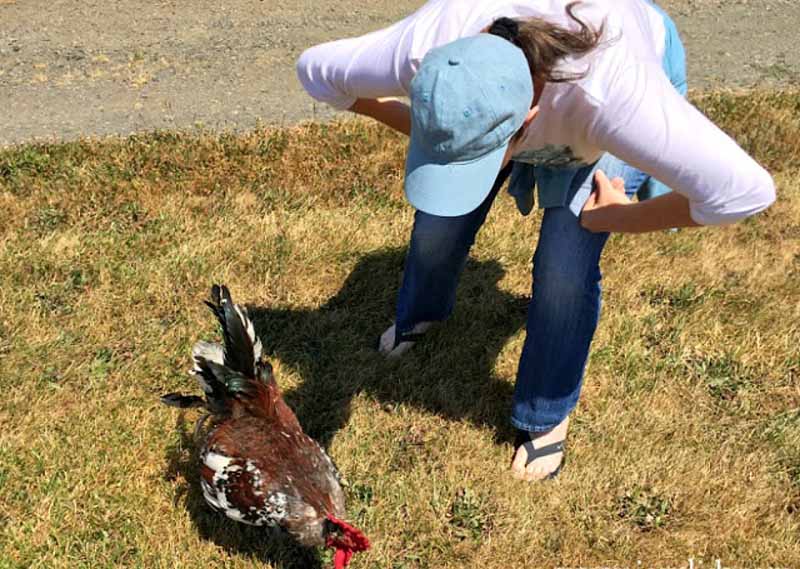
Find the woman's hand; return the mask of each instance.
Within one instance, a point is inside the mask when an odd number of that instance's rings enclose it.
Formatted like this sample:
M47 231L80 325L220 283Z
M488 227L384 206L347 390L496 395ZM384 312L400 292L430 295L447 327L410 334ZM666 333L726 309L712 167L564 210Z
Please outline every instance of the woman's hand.
M604 232L611 231L610 222L615 211L632 203L625 194L624 181L620 178L616 178L610 181L602 170L597 170L594 177L595 187L583 208L581 215L581 226L592 232Z
M582 227L594 233L603 232L639 233L679 227L696 227L700 225L692 219L688 199L680 194L673 192L642 202L632 203L625 194L623 181L620 177L610 181L603 171L599 170L595 173L595 187L581 213L580 220Z

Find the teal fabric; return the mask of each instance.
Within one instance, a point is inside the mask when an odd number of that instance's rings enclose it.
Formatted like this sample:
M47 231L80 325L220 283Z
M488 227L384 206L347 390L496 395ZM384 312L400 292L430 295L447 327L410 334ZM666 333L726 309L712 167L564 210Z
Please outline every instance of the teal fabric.
M665 50L662 62L663 67L672 84L681 95L686 96L688 90L686 74L686 61L685 50L674 22L663 9L653 2L651 2L654 8L662 15L666 29Z
M663 17L666 30L665 50L662 65L671 82L678 92L685 97L688 91L686 75L686 60L684 48L675 24L665 11L652 1L653 6ZM635 169L631 166L623 163L626 169L633 170L626 179L638 177L634 174L640 174L641 183L636 189L637 198L642 201L672 192L670 188L658 180Z

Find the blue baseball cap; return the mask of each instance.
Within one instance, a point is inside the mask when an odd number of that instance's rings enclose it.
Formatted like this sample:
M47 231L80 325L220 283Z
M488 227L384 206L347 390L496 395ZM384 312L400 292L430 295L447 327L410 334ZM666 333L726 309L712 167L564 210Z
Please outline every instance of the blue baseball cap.
M523 124L533 100L533 85L526 58L520 49L505 39L489 34L481 33L432 49L427 53L411 83L410 91L412 127L406 165L404 189L408 200L418 210L440 216L459 216L471 212L480 205L489 193L498 174L510 140Z

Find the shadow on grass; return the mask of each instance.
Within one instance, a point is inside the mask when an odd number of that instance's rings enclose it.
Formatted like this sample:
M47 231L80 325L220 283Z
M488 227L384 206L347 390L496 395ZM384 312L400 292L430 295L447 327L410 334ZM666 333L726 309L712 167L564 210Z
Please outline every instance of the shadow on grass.
M362 392L389 406L409 405L452 420L465 420L494 430L498 442L510 441L514 434L507 420L514 386L495 377L493 369L501 348L524 324L528 298L513 296L497 288L504 271L496 261L469 262L462 277L455 312L445 324L428 332L424 340L398 361L385 360L375 349L378 335L391 323L405 250L378 251L361 258L337 294L316 310L271 308L247 305L268 357L296 370L303 381L297 388L283 393L287 402L294 409L306 432L327 447L335 433L348 422L352 398ZM168 477L181 476L187 481L176 494L176 504L183 502L201 536L234 553L270 562L283 569L322 567L318 552L298 546L285 534L236 523L207 507L200 489L195 441L181 414L177 428L181 439L167 451Z
M501 291L497 286L504 273L497 261L469 262L461 279L455 312L446 323L428 332L423 341L397 361L386 360L376 352L377 337L391 324L405 250L395 249L375 252L364 257L358 262L337 294L321 307L312 310L271 308L248 305L248 310L269 358L275 358L296 370L302 379L300 386L283 394L307 432L326 446L348 419L352 397L362 392L389 406L400 404L416 407L449 419L465 420L494 429L498 441L509 441L513 434L508 422L513 386L496 378L493 371L499 353L507 342L524 324L528 299Z

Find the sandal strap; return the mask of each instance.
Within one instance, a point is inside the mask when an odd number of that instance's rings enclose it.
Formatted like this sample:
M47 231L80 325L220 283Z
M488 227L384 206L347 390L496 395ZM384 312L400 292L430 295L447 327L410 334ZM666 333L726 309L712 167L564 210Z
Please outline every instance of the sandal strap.
M520 445L525 448L527 455L525 466L527 466L536 459L561 452L564 452L564 441L560 441L546 445L538 449L534 447L530 432L522 431L518 431L516 445L518 449Z
M395 335L394 345L393 348L395 348L399 345L404 342L415 342L419 341L424 337L425 333L421 332L413 333L415 332L408 332L406 333L399 333Z

